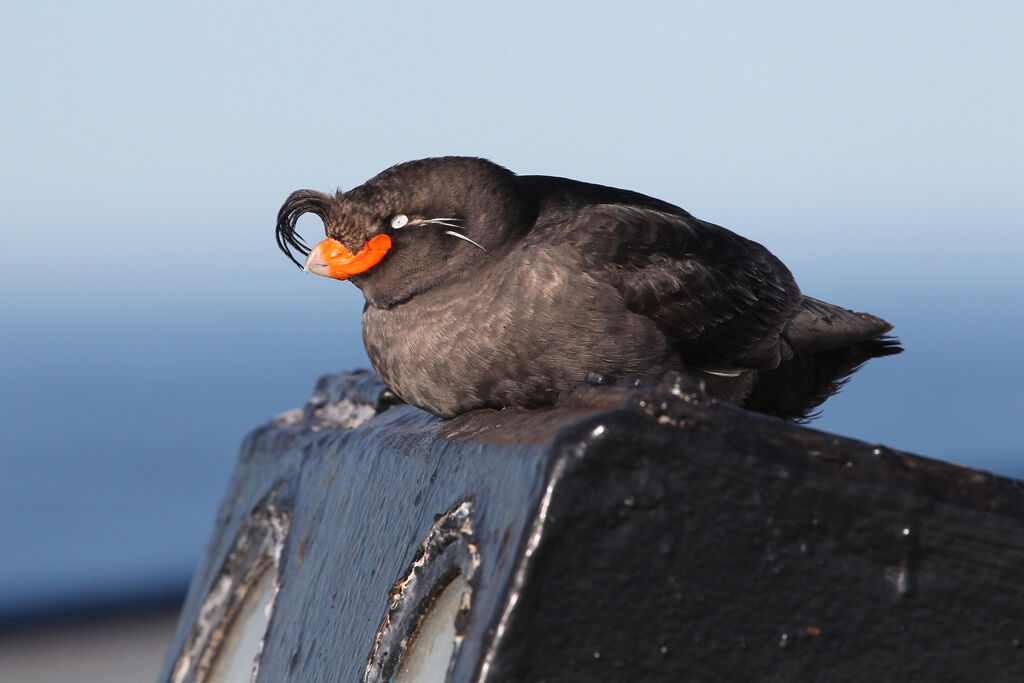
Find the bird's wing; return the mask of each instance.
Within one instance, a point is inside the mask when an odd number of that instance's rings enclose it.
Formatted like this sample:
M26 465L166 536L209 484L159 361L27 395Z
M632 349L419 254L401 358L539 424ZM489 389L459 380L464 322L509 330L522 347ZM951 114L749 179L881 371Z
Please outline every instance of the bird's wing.
M883 319L873 315L850 310L809 297L805 297L792 316L785 329L786 338L796 353L813 353L835 349L877 339L892 329L892 325ZM882 340L879 349L897 347L898 343Z
M780 339L780 333L802 298L789 270L764 247L725 229L690 216L623 204L596 204L583 207L570 217L560 216L537 228L561 245L577 250L587 273L615 287L626 307L657 322L676 339L683 361L698 367L723 369L743 367L767 368L776 366L790 351Z

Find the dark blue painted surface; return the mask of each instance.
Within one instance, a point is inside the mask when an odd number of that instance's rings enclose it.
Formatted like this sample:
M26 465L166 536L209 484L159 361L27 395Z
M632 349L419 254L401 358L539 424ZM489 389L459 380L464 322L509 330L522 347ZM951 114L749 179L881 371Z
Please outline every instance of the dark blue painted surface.
M384 388L371 373L326 377L309 405L249 434L172 639L159 681L200 676L218 647L216 633L230 624L232 605L246 600L261 567L274 565L280 592L274 601L258 664L257 681L387 681L417 646L418 619L457 572L467 581L454 627L461 637L448 669L452 681L693 680L1022 680L1024 656L1014 635L1019 626L1024 500L1020 482L812 430L706 399L692 379L671 373L660 382L583 385L550 410L477 411L444 421L402 404L373 414Z

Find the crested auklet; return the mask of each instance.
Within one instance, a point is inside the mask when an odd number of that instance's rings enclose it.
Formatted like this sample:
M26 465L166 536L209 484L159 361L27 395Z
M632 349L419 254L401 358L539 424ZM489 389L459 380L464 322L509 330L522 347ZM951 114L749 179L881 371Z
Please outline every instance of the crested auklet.
M405 401L446 418L480 407L547 406L590 374L658 377L673 369L703 378L710 396L786 419L803 419L831 395L865 360L901 352L898 341L885 335L893 326L879 317L849 310L802 295L786 265L761 245L721 227L696 218L677 206L639 193L556 177L520 176L483 158L445 157L412 161L393 166L351 191L329 194L305 189L291 193L279 211L276 228L277 245L300 267L326 277L351 280L366 296L361 328L369 359L382 380ZM299 216L312 212L322 218L327 238L310 250L294 229ZM303 265L291 251L309 254Z

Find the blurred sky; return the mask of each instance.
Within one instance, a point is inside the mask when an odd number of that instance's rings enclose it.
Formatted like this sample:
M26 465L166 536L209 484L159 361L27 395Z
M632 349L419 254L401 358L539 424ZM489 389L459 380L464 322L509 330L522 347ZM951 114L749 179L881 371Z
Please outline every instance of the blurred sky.
M367 365L358 332L361 298L354 286L302 275L276 249L272 233L277 208L294 188L348 189L396 162L432 155L485 155L519 173L560 175L642 191L766 244L791 267L806 294L890 319L908 351L870 364L825 409L815 427L1019 477L1024 476L1024 441L1017 424L1024 409L1021 292L1024 149L1024 5L1013 2L814 2L510 3L61 3L42 0L8 9L0 26L0 203L0 543L18 550L0 561L0 619L6 613L186 579L201 550L244 434L276 413L303 403L319 374ZM299 224L310 240L322 227L309 216Z

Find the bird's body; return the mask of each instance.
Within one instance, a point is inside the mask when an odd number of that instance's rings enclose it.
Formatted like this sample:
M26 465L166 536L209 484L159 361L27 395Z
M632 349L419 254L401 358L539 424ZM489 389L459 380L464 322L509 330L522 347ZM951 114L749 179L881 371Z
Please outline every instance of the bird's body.
M785 418L801 418L827 398L865 360L901 350L885 333L892 327L882 319L803 297L786 267L761 245L694 217L678 207L641 194L559 178L517 175L482 159L444 158L402 163L345 194L293 193L278 215L278 245L306 250L293 231L297 217L308 211L322 216L329 238L311 253L306 267L336 277L349 278L364 291L363 338L371 363L384 381L404 400L446 418L478 407L547 406L591 373L657 377L672 369L692 373L705 380L712 396ZM339 275L322 251L328 241L345 253Z
M614 301L612 288L588 276L569 278L568 263L557 263L555 255L539 248L508 251L493 266L494 277L464 280L464 286L433 289L388 309L366 306L363 315L363 338L370 360L381 378L405 400L447 417L478 406L534 406L553 403L561 392L582 380L587 373L582 368L597 368L609 374L661 375L665 368L677 366L679 359L653 321L608 303ZM589 315L572 315L581 310Z

